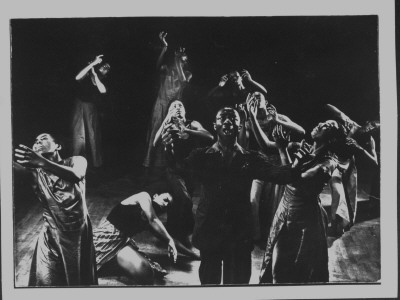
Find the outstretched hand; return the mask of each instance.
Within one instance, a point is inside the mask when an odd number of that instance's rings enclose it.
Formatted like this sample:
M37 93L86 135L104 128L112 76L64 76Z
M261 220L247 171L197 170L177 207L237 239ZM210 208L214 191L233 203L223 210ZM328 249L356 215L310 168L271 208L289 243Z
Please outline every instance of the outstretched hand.
M249 94L246 99L246 107L248 112L255 117L257 116L257 110L258 110L256 101L254 96L255 95Z
M20 149L15 149L15 156L19 159L15 160L20 164L27 167L32 167L34 168L43 167L46 160L41 154L35 152L30 148L24 145L19 144Z
M161 42L164 47L167 47L168 45L166 41L167 32L162 31L162 32L159 33L159 38Z
M177 257L177 251L174 241L171 239L168 244L168 257L174 262L172 263L176 263Z
M272 135L275 142L279 148L286 148L288 145L290 141L290 134L283 129L282 125L276 125L273 130Z

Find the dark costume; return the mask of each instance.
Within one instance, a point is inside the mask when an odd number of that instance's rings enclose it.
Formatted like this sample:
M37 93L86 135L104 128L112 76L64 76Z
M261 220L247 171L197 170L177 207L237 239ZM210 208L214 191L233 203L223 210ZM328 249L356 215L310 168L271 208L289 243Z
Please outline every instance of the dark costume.
M96 252L97 269L99 270L102 266L116 256L121 249L128 245L139 252L143 256L147 259L156 276L163 276L168 273L157 263L148 258L144 253L140 252L138 247L132 237L136 234L148 229L149 229L149 223L139 204L135 205L127 205L117 204L111 211L108 216L97 228L93 230L94 243ZM168 192L168 185L161 182L159 183L155 183L143 189L142 191L147 192L152 199L156 194Z
M99 116L98 107L103 97L96 86L92 83L90 74L83 79L79 83L73 109L72 124L72 147L73 155L84 155L82 156L90 155L91 161L94 167L99 167L103 164L102 143L102 137ZM90 151L87 151L87 146Z
M337 165L337 159L331 155L324 155L316 158L308 163L307 169L317 166L321 166L324 174L286 185L283 197L275 214L268 241L260 276L260 283L290 283L313 282L329 282L328 261L328 253L326 237L327 216L320 202L319 195ZM276 261L271 260L274 254Z
M85 184L84 180L74 184L58 177L40 168L36 169L37 184L35 191L44 208L43 218L45 223L38 239L33 257L29 281L30 286L92 285L97 284L95 261L95 256L92 237L92 229L87 210L85 198ZM61 161L61 165L73 167L75 160L74 156Z
M199 273L201 284L221 284L221 263L224 262L224 284L245 284L249 282L251 274L251 252L253 248L252 233L252 220L249 196L252 179L256 178L281 183L292 182L299 174L297 170L289 166L277 167L273 166L264 155L251 151L247 151L237 145L235 151L235 155L230 163L225 162L217 142L212 147L193 150L185 162L187 168L194 170L201 183L201 192L199 205L195 217L195 226L193 234L193 244L200 250L201 262Z

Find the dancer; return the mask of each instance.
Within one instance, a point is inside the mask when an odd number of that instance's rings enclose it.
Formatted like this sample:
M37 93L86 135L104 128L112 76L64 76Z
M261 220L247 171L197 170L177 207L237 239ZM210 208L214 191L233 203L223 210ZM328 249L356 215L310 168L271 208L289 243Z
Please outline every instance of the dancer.
M104 79L110 70L110 65L107 63L103 63L103 55L98 55L95 59L79 72L75 78L79 83L78 90L78 94L75 100L73 111L72 124L72 149L73 155L89 155L90 158L89 163L95 167L101 167L103 163L102 142L102 136L98 110L98 106L101 101L101 96L107 93L107 89L104 83ZM90 147L90 151L86 150Z
M86 159L80 156L75 156L64 159L60 157L61 144L51 134L43 133L37 137L32 149L24 145L20 145L14 152L18 162L13 164L16 171L28 172L32 174L36 194L44 209L43 215L44 223L42 231L40 232L33 257L30 273L29 286L60 286L93 285L97 284L95 261L95 255L92 238L92 231L85 200L85 176L87 164Z
M157 237L168 243L168 255L174 263L177 259L177 249L183 254L195 259L199 259L198 255L185 247L177 241L174 241L167 231L157 215L163 213L173 201L173 196L168 192L168 185L163 182L155 182L146 187L140 192L129 197L113 208L106 219L93 231L94 237L94 243L96 251L97 269L101 269L103 265L112 260L115 260L118 266L123 270L138 284L153 284L155 279L166 275L167 271L162 268L159 264L153 261L140 251L133 238L133 236L149 228L155 233Z
M167 165L165 177L174 196L174 201L169 208L167 222L166 226L169 232L186 246L191 248L191 243L189 237L193 232L194 220L192 209L193 205L191 197L194 187L193 179L189 173L185 172L180 172L179 167L182 163L183 159L187 157L194 148L198 147L198 142L209 142L213 140L213 136L208 131L204 129L200 123L194 120L187 120L185 108L181 101L175 100L170 105L168 114L156 134L154 142L155 147L159 144L164 147L167 160ZM174 140L164 141L164 145L160 142L162 135L170 134L177 139Z
M365 126L361 126L355 122L333 105L327 104L327 109L335 119L345 128L348 140L347 142L350 147L346 147L345 151L338 152L339 166L335 171L330 182L329 182L332 194L331 215L331 226L328 234L335 236L341 235L345 230L349 230L355 221L357 208L357 171L355 163L355 155L360 154L365 156L373 165L377 166L378 162L375 147L375 141L371 135L380 127L379 122L373 121L366 122Z
M153 107L146 139L146 144L145 157L143 165L147 167L165 168L166 164L166 160L162 145L157 145L157 147L153 147L153 143L156 134L167 114L170 103L175 100L182 100L182 94L185 87L190 81L192 77L191 73L188 69L188 57L185 52L184 48L180 47L176 50L172 62L165 62L164 57L167 51L168 44L166 40L167 32L160 32L159 37L162 47L160 55L157 61L157 68L160 73L160 85L156 101Z
M288 134L293 140L293 137L301 137L305 134L305 130L285 115L278 114L274 106L268 104L263 94L259 92L255 92L247 97L246 102L246 110L249 116L248 120L244 125L245 130L241 132L239 138L241 138L241 145L249 145L248 148L253 149L260 149L273 162L277 165L281 165L281 158L279 154L279 148L273 139L273 135L278 129ZM250 199L253 209L254 232L255 236L253 238L260 241L260 245L265 242L260 240L261 236L267 237L273 217L283 194L284 186L260 180L253 180L250 195Z
M340 125L336 121L330 120L316 126L311 132L311 136L314 142L307 162L303 164L300 180L286 185L283 197L276 212L271 228L261 270L260 283L292 283L325 282L329 281L328 262L328 251L326 237L327 216L321 204L319 197L324 185L329 181L338 164L337 159L332 150L344 146L345 134ZM281 138L279 143L286 146L288 142Z
M200 284L220 284L222 275L224 284L249 284L251 273L251 252L253 248L251 210L249 196L252 179L258 178L279 183L287 183L296 180L300 174L298 165L302 162L296 160L294 164L280 167L273 166L264 155L244 149L236 142L240 128L240 118L238 112L232 108L222 108L217 114L214 125L217 136L217 142L210 147L195 149L183 162L182 168L193 170L201 182L201 196L195 218L195 226L193 234L193 245L200 250L201 262L199 270ZM179 139L166 131L162 136L164 144L169 144Z

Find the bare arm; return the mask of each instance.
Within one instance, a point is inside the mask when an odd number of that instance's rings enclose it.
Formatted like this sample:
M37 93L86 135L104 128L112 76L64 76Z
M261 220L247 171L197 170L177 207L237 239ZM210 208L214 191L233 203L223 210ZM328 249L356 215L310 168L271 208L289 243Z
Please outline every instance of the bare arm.
M291 120L286 116L285 115L277 114L276 123L281 125L285 128L288 129L293 132L301 135L305 135L305 129Z
M249 118L252 131L260 147L263 151L266 151L270 149L276 149L277 147L276 143L270 140L264 132L261 127L254 114L250 113L250 117Z
M167 231L164 226L155 213L151 203L151 199L150 195L146 193L147 197L141 197L138 202L140 206L145 214L148 220L149 224L156 233L164 240L168 242L168 253L171 259L176 263L177 255L177 250L174 241Z
M91 70L93 75L94 81L95 79L96 86L101 94L105 94L107 91L105 86L100 80L98 77L97 73L95 72L93 68Z
M166 53L168 44L167 45L166 39L167 33L162 31L162 32L159 33L159 38L161 42L163 47L157 60L156 66L157 70L160 70L161 68L165 53Z
M61 165L57 163L47 159L40 154L35 152L31 149L23 145L20 145L21 149L16 149L16 156L21 160L17 160L17 162L25 166L37 168L42 168L47 171L67 181L71 182L76 183L82 180L86 174L87 162L85 158L80 156L74 157L74 164L72 167Z
M214 138L212 134L208 131L202 127L202 125L198 122L196 121L192 121L191 125L192 129L185 128L184 131L190 135L202 138L208 140L213 140Z
M259 83L253 80L251 76L247 70L242 70L241 75L247 82L248 83L252 86L252 90L257 91L261 93L265 96L267 95L267 91L265 87Z
M94 66L101 63L103 55L99 55L97 56L96 56L95 60L89 64L78 73L75 78L78 81L82 80Z

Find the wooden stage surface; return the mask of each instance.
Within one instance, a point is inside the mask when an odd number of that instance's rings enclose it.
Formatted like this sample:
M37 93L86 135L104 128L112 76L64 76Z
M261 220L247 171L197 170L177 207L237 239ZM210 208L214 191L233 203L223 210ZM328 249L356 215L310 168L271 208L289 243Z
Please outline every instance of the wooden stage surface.
M368 212L361 216L352 229L339 238L328 237L330 282L340 283L363 282L376 282L380 280L380 218L376 216L369 217ZM24 203L15 203L14 229L15 243L14 247L15 287L27 287L31 260L37 236L42 224L41 214L42 212L40 204L33 199L24 199ZM157 281L156 285L180 286L199 285L198 270L200 262L191 260L183 256L179 256L176 265L169 263L166 254L166 245L155 238L147 231L134 237L140 249L162 265L169 273L162 279ZM111 179L103 180L93 186L87 188L87 198L88 208L94 228L107 216L112 207L128 196L136 192L135 178L128 175L115 180ZM99 272L99 285L106 286L117 286L136 285L128 277L114 269L112 265ZM250 284L257 284L263 253L262 249L256 248L253 252L253 266ZM328 194L324 194L323 201L324 206L329 206L330 199ZM367 203L365 193L361 192L359 201ZM363 214L363 205L360 205L360 214ZM198 199L194 197L195 210Z

